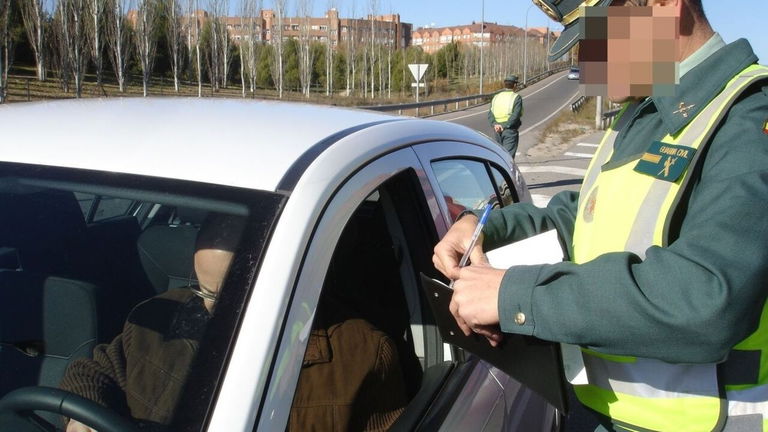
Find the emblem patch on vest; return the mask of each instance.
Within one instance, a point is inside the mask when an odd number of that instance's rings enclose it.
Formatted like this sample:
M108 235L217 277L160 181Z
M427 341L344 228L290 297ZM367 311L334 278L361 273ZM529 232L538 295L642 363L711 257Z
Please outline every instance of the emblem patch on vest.
M768 120L767 118L763 126L763 133L767 135L768 135Z
M594 218L594 211L595 211L598 188L599 187L595 187L590 194L585 205L583 212L583 220L588 223L592 222Z
M697 150L691 147L670 144L659 141L655 141L642 156L634 168L636 172L646 174L662 180L673 182L677 181L686 169Z

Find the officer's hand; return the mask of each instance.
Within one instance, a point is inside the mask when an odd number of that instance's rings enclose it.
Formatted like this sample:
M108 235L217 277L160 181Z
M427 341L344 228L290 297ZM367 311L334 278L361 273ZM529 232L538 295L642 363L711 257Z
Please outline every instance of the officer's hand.
M449 308L459 326L466 336L473 332L486 337L492 346L496 346L502 339L502 334L499 328L498 299L500 285L505 271L485 265L473 265L459 269L459 278L455 280L453 287L454 291Z
M459 277L459 269L458 265L471 240L472 235L478 222L478 218L475 215L469 214L456 221L443 238L434 248L433 263L435 267L449 279L454 280ZM482 250L482 245L483 237L481 233L470 255L470 262L473 264L486 264L487 260Z
M495 124L494 127L495 132L500 133L502 133L503 129L503 127L501 125Z
M70 419L68 423L66 428L66 432L96 432L95 430L75 420Z

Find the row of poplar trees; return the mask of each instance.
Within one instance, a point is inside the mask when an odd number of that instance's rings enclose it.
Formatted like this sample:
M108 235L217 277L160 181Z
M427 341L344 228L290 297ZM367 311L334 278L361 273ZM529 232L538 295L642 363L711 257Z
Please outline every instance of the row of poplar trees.
M0 103L5 99L9 72L16 56L34 62L37 79L43 81L55 76L64 91L81 97L86 76L100 86L105 82L116 84L119 92L125 92L128 84L140 81L145 97L160 77L170 80L177 93L182 85L196 87L198 96L203 96L204 87L213 92L232 86L239 86L243 96L252 95L259 89L271 89L279 98L287 91L299 92L308 97L312 93L356 95L367 99L392 97L393 93L402 95L411 91L411 78L407 68L409 63L429 63L428 79L467 83L478 78L482 57L485 77L490 80L499 79L508 73L522 73L523 39L511 37L486 47L485 55L481 56L478 47L452 43L431 56L417 47L396 50L396 40L380 36L381 25L390 26L387 34L396 35L395 23L380 24L375 32L372 21L354 20L347 30L348 39L335 47L331 46L331 25L326 26L329 32L324 41L312 40L309 22L314 6L312 0L295 0L295 16L290 22L300 22L300 35L295 39L282 37L290 0L272 0L265 6L261 0L238 0L232 5L229 0L0 0ZM275 13L275 24L270 43L261 42L261 7L270 7ZM528 41L528 63L534 71L546 68L545 48ZM354 17L359 11L371 17L379 14L379 0L368 0L358 12L355 0L351 0L348 13ZM243 30L238 41L234 41L227 27L227 17L233 15ZM338 8L340 0L327 0L327 9ZM202 19L201 10L206 10L206 18Z

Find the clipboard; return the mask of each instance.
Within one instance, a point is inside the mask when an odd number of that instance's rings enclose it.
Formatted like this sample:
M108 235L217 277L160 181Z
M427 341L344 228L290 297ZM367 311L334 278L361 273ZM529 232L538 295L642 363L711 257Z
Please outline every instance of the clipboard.
M464 335L449 310L449 306L453 291L443 282L433 279L421 273L421 284L444 342L457 346L477 356L533 390L556 408L565 413L568 411L566 388L560 349L560 344L546 341L529 336L505 333L503 343L493 348L485 338L476 334Z

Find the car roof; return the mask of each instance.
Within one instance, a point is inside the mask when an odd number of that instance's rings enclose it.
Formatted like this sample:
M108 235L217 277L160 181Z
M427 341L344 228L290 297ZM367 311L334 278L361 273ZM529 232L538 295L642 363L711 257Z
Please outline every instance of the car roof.
M255 100L174 97L170 98L121 98L68 100L0 105L0 128L3 132L1 161L88 169L171 178L274 191L296 162L313 154L312 149L319 143L335 140L355 131L384 122L402 121L407 119L367 111L306 104Z

